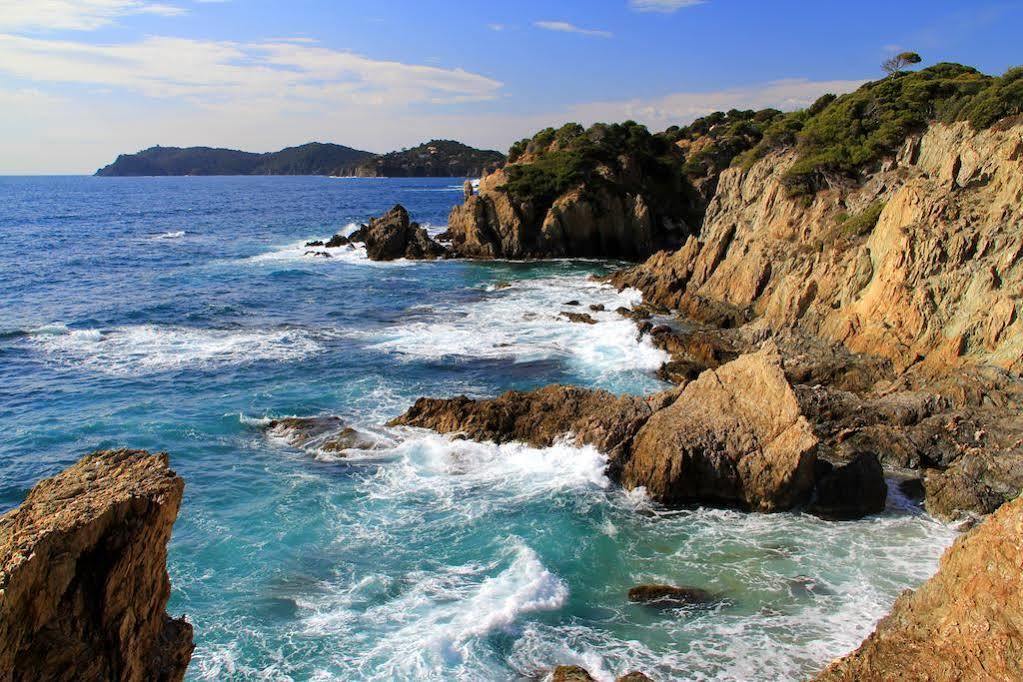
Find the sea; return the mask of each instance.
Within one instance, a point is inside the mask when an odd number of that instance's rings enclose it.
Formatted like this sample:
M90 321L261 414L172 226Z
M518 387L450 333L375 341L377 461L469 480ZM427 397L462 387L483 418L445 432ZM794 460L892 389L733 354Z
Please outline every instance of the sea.
M341 179L310 177L195 177L161 178L1 177L0 193L0 512L17 506L34 483L95 450L125 447L165 451L187 487L169 550L170 612L194 623L196 644L188 680L539 680L558 664L580 664L602 681L638 669L656 680L801 680L858 645L899 594L928 578L955 534L892 490L886 512L856 522L828 522L803 513L755 514L708 508L669 510L654 504L641 491L625 492L606 479L604 455L589 447L478 443L384 425L422 396L486 396L558 382L640 395L664 389L654 372L666 358L613 310L641 301L638 291L617 291L592 279L622 264L602 261L492 262L370 262L362 248L321 249L304 244L348 231L399 202L433 234L444 230L448 211L462 199L462 179ZM265 433L267 421L283 416L337 416L373 444L341 457ZM700 587L716 596L711 604L664 610L628 602L627 590L644 582ZM595 325L571 323L558 312L603 303Z

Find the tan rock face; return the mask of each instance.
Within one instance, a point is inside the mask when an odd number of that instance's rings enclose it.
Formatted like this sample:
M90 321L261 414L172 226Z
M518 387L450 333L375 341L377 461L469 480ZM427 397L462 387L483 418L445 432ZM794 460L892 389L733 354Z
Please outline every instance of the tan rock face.
M191 625L164 612L171 590L166 568L166 548L182 497L184 482L169 469L166 455L151 455L142 451L119 450L92 454L57 476L37 483L21 506L0 517L0 680L107 680L176 682L182 680L193 649Z
M932 126L921 138L910 141L904 154L860 185L827 189L810 200L787 197L780 179L796 158L789 151L768 156L747 170L732 168L722 174L715 197L710 203L699 240L693 239L680 251L655 255L643 265L614 276L618 286L637 286L650 301L682 310L695 318L720 318L723 311L733 310L734 319L760 317L774 330L797 328L844 344L852 350L882 355L903 369L923 358L942 363L990 363L1015 371L1023 370L1023 325L1020 308L1023 289L1023 125L974 132L965 124ZM876 225L857 232L855 218L874 205L884 205Z
M780 355L772 345L757 353L744 356L716 370L709 370L686 387L674 403L653 415L636 436L622 475L622 483L629 488L644 486L652 498L667 504L715 502L761 511L776 511L790 508L806 500L813 491L816 438L801 412L794 392L785 378Z
M959 539L944 555L937 574L917 590L900 597L890 613L855 652L835 662L817 678L818 682L853 682L895 679L935 682L967 680L1023 680L1023 510L1023 498L1003 506L976 528Z

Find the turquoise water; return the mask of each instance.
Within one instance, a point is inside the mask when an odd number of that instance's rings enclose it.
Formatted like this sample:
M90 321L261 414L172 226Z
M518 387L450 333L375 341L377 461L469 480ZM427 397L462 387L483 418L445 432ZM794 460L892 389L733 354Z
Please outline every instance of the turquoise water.
M195 623L197 645L189 680L431 679L498 680L541 678L552 665L577 662L604 679L639 668L656 679L797 680L855 646L901 591L927 578L954 534L894 496L886 514L856 522L828 523L803 514L751 515L719 510L666 511L613 487L603 475L603 456L589 448L476 444L382 425L421 395L489 395L558 381L640 394L662 387L652 374L664 358L612 312L598 313L598 325L573 324L556 315L570 298L613 308L639 299L588 281L614 263L370 263L361 251L334 250L330 259L305 254L304 241L325 237L401 202L432 231L440 231L462 188L459 180L342 180L318 178L0 178L0 508L16 506L33 483L94 449L127 446L167 451L188 487L170 549L171 609ZM264 434L267 417L336 414L377 444L342 460ZM722 597L713 607L664 612L626 603L624 595L633 584L652 581L700 586Z

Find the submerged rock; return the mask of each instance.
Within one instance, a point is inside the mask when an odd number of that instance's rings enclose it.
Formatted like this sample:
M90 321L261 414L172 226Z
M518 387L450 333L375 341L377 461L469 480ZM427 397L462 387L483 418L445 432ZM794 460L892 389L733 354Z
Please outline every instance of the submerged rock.
M784 374L781 357L772 344L757 353L746 355L716 370L708 371L686 387L674 403L652 415L636 436L622 473L622 483L628 488L644 487L655 500L670 505L710 503L737 506L758 511L777 511L789 509L807 500L813 489L817 441Z
M707 604L715 601L715 597L709 592L702 589L690 587L683 587L661 584L647 584L633 587L628 592L628 601L660 606L676 607L683 605L692 605Z
M294 447L307 450L324 452L342 456L349 450L371 450L380 447L380 441L367 434L345 425L338 416L318 416L314 417L290 417L269 421L264 428L268 436L279 439Z
M166 566L167 548L185 483L169 469L167 456L128 449L93 453L55 477L38 482L19 507L0 517L0 680L122 680L130 682L178 682L183 679L193 649L191 625L182 619L173 619L164 612L171 592Z
M1023 598L1023 498L1003 506L973 530L959 538L942 556L937 574L915 591L904 593L896 602L891 612L855 652L833 663L815 679L819 682L858 682L864 680L1023 680L1023 639L1021 635Z

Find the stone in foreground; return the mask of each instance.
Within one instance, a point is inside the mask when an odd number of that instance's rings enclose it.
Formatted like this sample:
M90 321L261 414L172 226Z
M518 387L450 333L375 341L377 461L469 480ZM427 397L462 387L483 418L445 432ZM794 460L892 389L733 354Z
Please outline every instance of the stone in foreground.
M178 682L183 679L193 649L192 626L183 619L171 619L165 611L171 588L166 568L167 548L185 484L168 466L167 455L134 450L118 450L91 454L60 474L36 484L22 505L0 517L0 682L19 680L119 680L129 682Z
M814 487L814 471L818 441L802 412L794 392L785 377L780 354L771 343L757 353L745 355L715 370L707 371L687 387L673 404L653 414L636 436L621 481L629 489L643 486L654 499L668 505L717 504L766 512L786 510L807 501Z
M1023 502L1022 498L1005 505L970 532L958 539L942 558L937 574L914 592L904 593L896 602L891 612L855 652L835 662L815 679L819 682L852 682L893 679L938 682L958 680L1023 680Z

